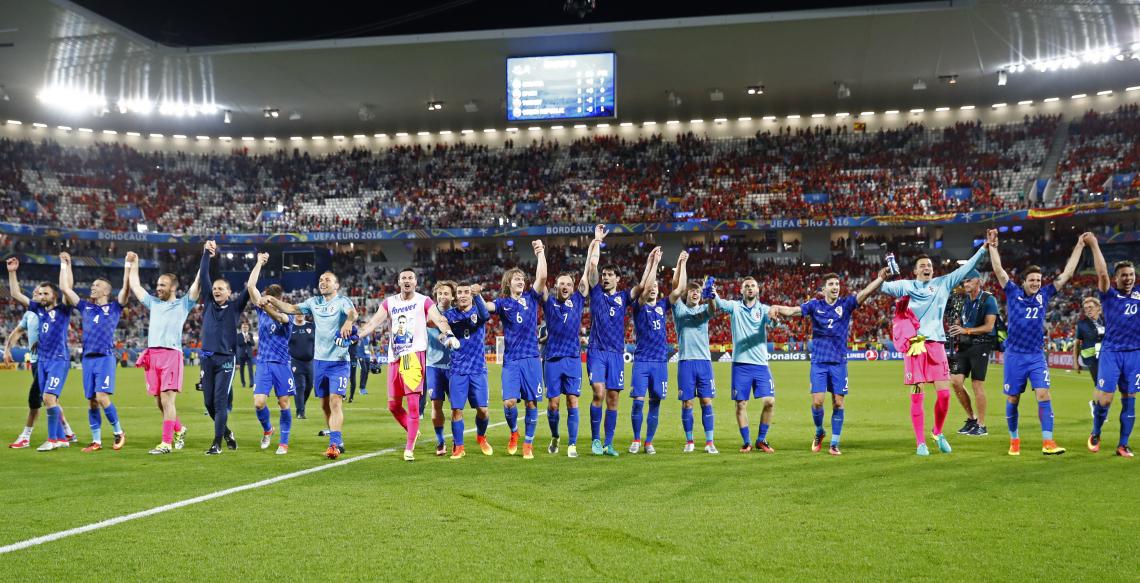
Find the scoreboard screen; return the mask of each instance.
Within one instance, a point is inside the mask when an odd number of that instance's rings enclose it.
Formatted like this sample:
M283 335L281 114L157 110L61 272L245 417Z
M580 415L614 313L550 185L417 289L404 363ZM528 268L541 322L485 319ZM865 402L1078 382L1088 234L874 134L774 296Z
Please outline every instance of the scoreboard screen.
M593 118L607 118L615 116L615 53L598 53L590 54L507 58L507 117L509 121L518 121Z

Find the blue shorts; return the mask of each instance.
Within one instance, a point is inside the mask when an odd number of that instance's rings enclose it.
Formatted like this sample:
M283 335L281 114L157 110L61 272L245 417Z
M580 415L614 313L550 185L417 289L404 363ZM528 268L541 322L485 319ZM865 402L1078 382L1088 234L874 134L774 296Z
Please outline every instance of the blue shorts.
M434 401L442 401L449 395L449 369L430 366L426 367L425 385L428 392L428 399Z
M350 366L348 361L333 361L313 360L314 388L313 393L318 399L335 394L344 397L347 392L349 381Z
M623 353L597 350L593 351L587 350L587 367L590 384L605 383L606 389L619 391L624 390L624 360Z
M577 396L581 396L582 365L579 357L571 357L554 358L545 362L544 373L546 391L548 398L556 398L563 394Z
M811 362L809 376L811 393L818 393L829 392L835 395L845 396L848 392L848 368L846 363L823 363Z
M52 395L59 397L66 381L67 376L70 369L70 362L67 360L52 360L41 358L38 363L37 371L41 390L44 395Z
M732 400L737 401L747 401L751 398L765 398L774 397L774 381L768 366L756 364L735 362L732 364L731 381Z
M1027 382L1034 389L1050 389L1050 381L1048 368L1044 352L1030 354L1024 353L1006 352L1003 373L1003 394L1009 396L1020 395L1025 391Z
M711 361L701 360L683 360L678 363L678 383L679 387L678 398L682 401L691 400L695 397L706 398L715 398L715 387Z
M116 361L113 355L94 355L82 357L82 376L85 399L91 400L95 398L96 393L115 394Z
M256 365L253 394L258 395L270 395L271 388L278 398L296 395L293 375L289 363L271 362L263 362Z
M478 408L487 408L489 403L489 395L487 377L486 372L471 375L457 374L451 375L449 379L449 397L452 409L463 409L466 404Z
M532 357L511 361L504 364L501 375L502 397L504 401L510 400L541 401L543 397L542 376L542 369L540 360L536 357Z
M667 379L668 367L666 362L639 362L635 360L633 365L630 396L634 398L642 398L649 395L651 399L661 400L665 398L667 393Z
M1117 387L1126 395L1133 395L1140 392L1140 350L1130 351L1107 351L1102 349L1099 358L1097 389L1103 392L1113 393Z

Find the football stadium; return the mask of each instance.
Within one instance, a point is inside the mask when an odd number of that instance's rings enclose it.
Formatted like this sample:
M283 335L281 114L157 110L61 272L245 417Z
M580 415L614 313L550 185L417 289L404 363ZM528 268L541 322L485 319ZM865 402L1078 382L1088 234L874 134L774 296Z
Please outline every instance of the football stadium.
M1140 4L1133 1L944 0L651 3L588 0L313 3L0 0L0 248L8 283L0 286L0 436L0 580L256 581L469 580L479 581L710 580L1136 581L1134 491L1140 472L1130 444L1140 383L1140 140Z

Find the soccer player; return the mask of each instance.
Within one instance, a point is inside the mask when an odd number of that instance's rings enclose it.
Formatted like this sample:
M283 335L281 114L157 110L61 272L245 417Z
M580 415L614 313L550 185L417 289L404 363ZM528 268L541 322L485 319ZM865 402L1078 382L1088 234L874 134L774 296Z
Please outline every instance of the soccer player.
M958 400L967 413L967 420L958 433L975 436L989 435L986 426L987 397L984 391L990 355L997 345L995 325L999 312L997 301L991 293L982 290L981 274L976 270L971 270L962 282L963 293L950 297L947 317L955 322L947 328L953 348L949 364L953 389ZM964 385L966 377L971 377L973 403Z
M256 347L256 341L250 330L250 326L248 322L242 322L240 325L240 332L237 338L237 345L236 364L239 374L241 385L243 389L247 387L246 380L246 370L248 367L249 373L249 382L254 384L255 372L253 352Z
M612 444L617 422L620 393L624 388L624 361L626 316L634 298L640 295L640 283L629 290L617 290L621 276L617 266L611 264L603 265L599 271L600 251L608 232L603 225L597 225L587 264L591 320L589 343L587 349L587 368L593 391L593 400L590 408L592 444L592 454L617 457L618 453ZM602 405L604 399L605 405L605 444L601 441Z
M1078 321L1076 329L1076 338L1073 346L1074 370L1079 374L1083 366L1088 369L1093 385L1093 399L1089 401L1090 411L1095 415L1095 409L1099 356L1105 332L1105 324L1100 300L1093 295L1082 299L1082 310L1084 317Z
M633 440L629 448L631 455L641 451L641 431L644 418L645 398L649 396L649 410L644 451L648 454L656 454L653 440L658 426L660 403L667 395L669 346L667 339L667 314L673 309L668 297L661 297L656 276L661 256L661 247L656 247L650 253L650 266L645 275L649 277L641 282L641 294L636 300L633 317L636 340L632 373L630 396L633 400L631 418L633 433Z
M184 296L178 298L178 277L168 272L159 276L153 296L142 287L139 278L139 259L133 251L126 255L126 265L130 269L129 286L132 293L150 312L147 347L139 357L135 365L144 368L148 394L154 397L163 417L162 442L148 453L155 455L169 454L174 449L180 449L184 447L187 428L182 425L176 410L176 397L182 390L183 379L182 334L186 318L197 303L200 292L200 271ZM208 255L213 246L211 242L206 244L203 251L204 261L208 261Z
M742 300L723 300L718 297L714 305L721 311L728 314L733 342L731 387L732 397L736 406L736 417L743 444L739 451L744 454L753 451L748 410L749 400L754 397L761 400L762 408L755 449L767 453L775 452L768 441L768 433L774 412L775 394L775 384L768 365L767 328L771 321L772 313L771 307L758 301L759 289L757 280L751 276L743 278L741 285Z
M1131 261L1121 261L1114 264L1111 281L1107 266L1095 235L1087 233L1082 236L1085 245L1091 249L1098 280L1099 298L1103 308L1106 328L1098 365L1096 401L1094 405L1093 427L1087 445L1091 452L1099 451L1102 429L1117 388L1121 391L1120 435L1115 455L1130 458L1134 455L1129 445L1129 438L1135 422L1135 396L1140 390L1140 301L1140 291L1135 286L1136 280L1135 269Z
M267 303L262 307L262 295L256 287L262 267L268 263L269 253L258 253L256 264L250 274L246 284L246 291L251 302L257 307L259 344L258 361L253 379L255 412L263 430L260 446L262 450L269 447L274 430L271 425L269 411L267 407L267 397L272 389L277 399L280 410L279 422L281 433L276 455L287 455L292 422L292 412L290 406L290 398L296 391L294 379L290 366L289 342L291 328L289 316ZM283 291L280 285L274 284L267 287L265 295L281 299Z
M112 287L108 280L100 278L92 281L89 300L81 300L72 287L74 282L71 259L69 253L60 253L61 264L59 284L65 304L78 310L82 318L82 376L85 396L89 402L89 423L92 433L92 442L82 452L93 452L102 449L102 417L104 413L113 429L113 450L120 450L125 443L125 435L121 426L117 410L110 397L115 391L116 362L114 347L114 333L128 299L128 270L124 268L122 288L112 302Z
M687 272L688 252L682 252L679 256L672 280L672 288L670 295L678 344L679 359L677 371L678 379L678 398L682 403L682 424L686 439L682 452L687 453L694 451L693 429L694 423L693 415L694 397L700 400L703 428L705 432L705 452L711 454L720 453L714 444L714 416L713 401L716 391L709 346L708 323L721 304L714 300L712 280L706 278L704 285L689 280ZM733 310L735 304L728 303Z
M314 395L321 399L328 430L329 444L324 455L331 460L337 459L344 450L343 433L343 402L348 388L349 362L349 340L353 333L353 324L357 319L357 312L351 301L346 297L339 295L340 287L338 276L327 271L318 278L318 294L296 305L268 295L262 297L262 307L271 306L281 313L292 315L303 314L313 317L315 354L314 365Z
M4 363L13 364L11 350L18 342L21 337L26 334L28 338L28 350L25 354L25 367L31 372L32 380L29 390L28 400L29 410L26 419L26 425L16 440L7 447L14 449L20 449L29 447L33 429L43 403L43 396L39 382L38 361L37 349L40 329L40 323L39 318L34 312L26 311L19 322L6 339L4 358ZM77 440L61 410L60 415L66 437L69 443Z
M845 400L849 387L847 360L847 344L852 314L867 298L878 290L890 273L890 269L885 267L858 293L840 297L840 276L836 273L825 274L822 278L823 297L810 299L799 306L771 306L772 313L781 316L808 316L812 325L811 361L809 379L812 400L811 413L815 429L810 451L817 452L821 451L825 432L823 427L824 411L824 395L830 392L832 399L831 436L828 453L835 456L842 455L839 446L845 414ZM734 356L741 352L734 335ZM734 396L736 393L736 365L734 361ZM745 433L741 435L745 438L744 452L748 450L748 440ZM747 398L747 386L742 395ZM735 334L736 320L734 316L733 323Z
M548 289L544 294L543 311L547 333L544 358L544 378L548 401L547 415L552 437L548 450L551 455L559 452L560 395L566 394L568 439L567 448L567 457L578 458L576 446L579 426L579 400L581 393L582 368L580 334L585 297L588 290L587 281L588 260L581 276L576 283L572 273L562 273L557 276L553 293ZM587 258L592 254L599 241L593 240L587 252Z
M1042 285L1041 268L1029 265L1022 273L1022 286L1014 284L1003 267L998 248L998 230L992 229L987 232L987 242L993 273L1005 292L1008 333L1003 371L1003 393L1007 396L1006 416L1010 437L1009 455L1020 456L1020 440L1018 430L1020 396L1025 390L1027 381L1035 391L1043 438L1042 452L1046 455L1060 455L1066 451L1053 440L1053 413L1050 391L1050 381L1045 350L1045 321L1050 299L1070 280L1076 269L1084 249L1083 238L1078 240L1063 271L1051 284Z
M915 279L886 282L881 287L882 293L895 297L908 296L909 307L919 322L916 335L908 339L910 348L904 357L905 383L912 387L911 402L911 417L917 446L916 455L929 456L929 450L925 442L924 384L933 384L937 392L933 436L942 453L951 453L951 448L943 433L944 422L949 409L950 384L948 363L944 345L946 338L943 321L946 303L951 292L979 262L986 251L984 244L964 263L951 273L935 278L933 261L927 255L918 255L913 270Z
M467 403L476 409L477 442L484 455L493 455L493 449L486 439L488 424L488 407L489 403L486 362L484 348L486 325L490 318L490 314L480 294L482 287L465 282L456 283L456 303L444 313L453 331L461 339L460 348L450 351L449 368L445 370L449 375L448 389L451 406L451 425L454 447L450 459L456 460L465 457L464 438L464 421L463 408Z
M237 360L238 344L238 327L242 313L249 302L249 291L244 288L235 294L227 280L219 278L212 282L210 295L203 298L205 308L202 317L201 342L201 358L202 390L207 410L214 422L214 440L206 455L217 455L221 453L221 444L223 439L230 450L237 450L237 441L228 426L228 416L232 403L232 387ZM210 281L210 261L217 253L217 244L211 241L207 243L208 253L204 254L200 263L198 277L200 281Z
M534 283L527 288L522 270L518 268L509 269L503 274L501 282L501 296L487 305L488 312L497 312L503 325L506 345L501 379L504 415L510 431L507 453L512 456L516 453L518 441L516 402L521 399L525 404L523 459L533 459L533 443L538 417L538 404L542 399L542 368L538 352L538 311L546 290L547 266L543 243L538 239L531 243L537 262Z
M38 285L33 292L33 298L28 298L20 288L17 271L19 266L18 258L8 258L7 265L11 298L37 315L40 321L40 333L38 341L38 376L48 417L48 439L36 451L50 451L71 446L61 420L62 409L58 401L71 365L67 343L71 309L60 302L60 293L55 284L44 282Z
M438 328L428 327L428 347L427 351L425 387L432 405L431 418L436 439L436 456L445 456L443 401L449 394L448 379L449 375L450 351L439 339L440 335ZM444 280L436 283L433 287L433 294L437 309L445 315L451 307L456 293L456 282Z
M315 353L314 326L307 320L305 315L299 313L294 315L289 338L289 352L291 360L291 369L295 383L297 411L296 419L306 419L305 405L312 392L313 386L313 361Z
M420 399L423 389L427 344L427 325L429 321L441 330L440 341L453 350L459 347L459 343L452 334L446 320L435 306L432 299L416 292L417 280L415 272L410 268L406 268L398 274L399 293L386 298L372 317L357 333L362 337L372 335L383 324L390 321L391 332L388 350L388 406L395 419L407 432L406 448L404 454L404 461L414 461L414 448L419 431ZM407 396L407 410L401 403Z

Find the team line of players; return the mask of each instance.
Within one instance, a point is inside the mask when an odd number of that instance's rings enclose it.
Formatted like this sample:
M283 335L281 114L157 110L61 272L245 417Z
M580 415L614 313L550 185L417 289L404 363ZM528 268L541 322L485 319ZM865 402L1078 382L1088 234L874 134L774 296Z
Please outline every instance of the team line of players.
M390 328L388 351L389 410L407 433L404 459L413 461L422 401L430 398L437 456L446 456L444 401L451 405L452 460L465 457L464 407L476 408L477 444L486 456L494 452L487 439L489 401L484 343L486 323L498 312L506 343L501 381L504 417L510 431L507 453L516 455L521 437L523 458L532 459L539 404L546 397L551 455L560 451L561 399L566 396L567 456L577 457L578 407L582 381L579 335L587 297L591 307L587 368L593 398L590 407L591 453L618 457L614 442L620 393L625 389L624 354L626 319L632 313L636 338L631 384L633 441L628 451L653 454L661 402L668 394L666 318L672 312L678 345L677 385L687 452L694 451L694 406L700 402L706 452L715 454L713 400L716 394L708 337L708 320L721 311L729 316L733 340L731 386L743 451L774 452L768 438L775 401L775 383L768 366L766 328L774 318L804 316L812 321L811 413L815 431L810 450L821 452L824 440L824 397L832 395L830 454L839 455L848 383L846 360L851 313L877 290L897 298L892 339L904 356L905 384L911 388L911 417L919 455L927 455L923 385L932 384L937 392L932 439L944 454L952 450L942 430L948 409L950 384L942 316L948 295L987 254L1006 295L1009 333L1004 378L1011 455L1020 455L1017 404L1028 383L1038 400L1045 455L1065 453L1053 438L1050 383L1043 345L1048 300L1072 277L1085 247L1091 248L1106 322L1088 450L1099 451L1101 430L1116 391L1121 393L1119 456L1132 457L1128 442L1134 420L1135 393L1140 389L1140 299L1131 262L1115 264L1112 279L1092 233L1081 235L1063 272L1050 285L1042 285L1040 269L1025 268L1020 286L1012 282L1001 264L996 230L988 233L985 244L954 272L935 278L932 260L922 255L915 261L913 279L890 281L890 267L856 293L841 297L839 275L823 275L821 294L797 307L762 304L755 277L742 280L740 301L718 298L711 277L700 283L689 278L686 252L679 255L666 293L657 281L662 249L651 250L642 275L630 289L619 290L620 270L598 264L606 231L600 224L588 249L583 274L562 273L549 290L543 242L532 242L538 266L530 286L520 268L505 271L499 297L486 302L477 283L437 282L432 299L417 292L414 271L399 272L399 292L385 299L367 324L356 330L357 312L330 271L319 276L319 294L297 305L284 301L278 285L259 293L256 282L269 254L260 254L245 288L234 294L224 279L215 280L205 301L202 335L203 392L216 432L207 454L220 454L222 441L234 449L237 443L227 425L240 313L250 301L257 306L260 347L254 406L263 430L261 448L268 447L274 432L266 402L272 390L281 409L279 454L287 453L292 419L289 400L294 391L288 348L291 314L309 314L315 325L314 393L321 400L328 428L328 459L344 453L342 402L348 387L350 340ZM138 359L163 417L162 441L150 453L164 454L183 447L186 430L176 413L175 399L182 386L181 327L195 305L217 245L208 241L197 276L186 295L177 298L177 276L162 274L152 296L139 284L137 256L127 254L123 288L113 302L109 281L94 281L90 300L80 300L73 290L69 257L61 255L60 288L41 283L30 301L18 287L16 259L7 261L12 295L39 319L39 378L48 412L49 438L40 451L65 447L68 443L58 396L68 373L66 330L72 308L83 314L83 377L94 439L85 451L101 449L100 409L114 428L116 450L126 441L110 398L114 391L113 331L129 292L151 311L147 349ZM752 440L747 403L755 397L763 404L756 440ZM540 359L538 307L543 308L546 333L545 350ZM524 407L524 434L518 431L518 402Z

